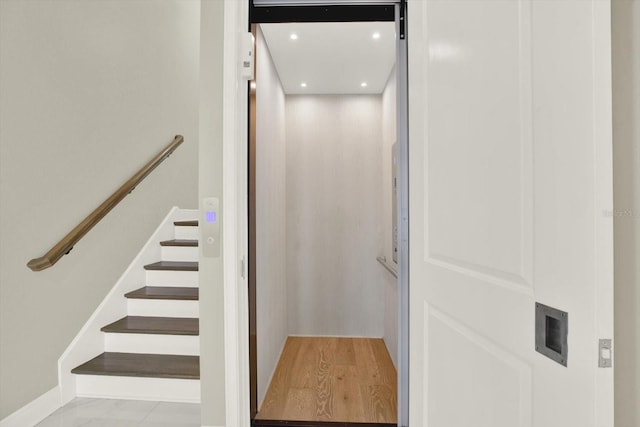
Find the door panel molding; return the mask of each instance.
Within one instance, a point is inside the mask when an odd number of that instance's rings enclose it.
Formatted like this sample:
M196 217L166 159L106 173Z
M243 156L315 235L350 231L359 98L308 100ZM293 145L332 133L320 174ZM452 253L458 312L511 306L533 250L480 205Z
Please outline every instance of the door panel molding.
M427 26L437 35L429 41L429 72L426 77L427 107L430 118L430 127L426 136L425 183L427 260L437 260L443 269L448 264L523 286L533 286L533 167L532 163L533 139L531 52L531 0L519 0L508 2L485 1L471 3L462 8L455 1L449 6L431 2L426 3ZM492 15L492 29L488 30L474 17L483 13ZM485 251L486 241L501 247L500 251ZM501 85L500 102L494 103L494 87ZM444 103L440 102L450 93L469 94L452 96ZM448 85L455 81L457 86L454 93ZM446 139L431 137L439 134L448 134ZM466 22L463 31L456 22ZM452 122L453 116L465 123Z
M429 331L429 340L425 343L426 365L427 377L432 378L426 389L430 408L436 408L429 413L425 413L425 419L436 425L441 425L445 422L451 425L472 425L476 427L530 427L532 423L532 395L533 367L523 358L511 352L488 337L469 326L464 324L432 305L425 303L425 330ZM467 408L454 414L448 413L438 415L439 399L447 399L446 393L454 393L447 398L460 398L459 393L473 393L480 394L477 404L483 406L476 411ZM450 363L452 352L460 353L470 362L466 364ZM502 382L510 383L511 387L502 386L498 391L494 385ZM516 401L512 408L508 408L507 401ZM444 335L444 342L438 342L438 334ZM455 380L460 386L453 390L451 386ZM484 413L486 418L478 418L477 413ZM502 419L497 422L496 413Z
M467 263L463 261L458 260L442 256L433 255L426 258L425 262L429 263L436 267L455 271L459 273L501 286L510 288L515 292L523 292L529 295L533 295L532 285L532 281L522 276L484 266Z

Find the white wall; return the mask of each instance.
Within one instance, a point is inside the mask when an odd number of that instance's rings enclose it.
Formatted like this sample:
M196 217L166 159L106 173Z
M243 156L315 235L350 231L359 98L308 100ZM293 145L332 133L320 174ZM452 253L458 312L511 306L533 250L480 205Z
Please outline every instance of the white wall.
M640 219L640 19L640 0L613 0L612 5L613 102L614 187L615 315L615 427L634 427L640 425Z
M257 317L258 405L262 402L285 341L288 335L287 314L286 241L286 189L285 96L279 78L261 30L258 30L256 41L256 114L257 118L256 127L256 265L257 281L256 285Z
M392 210L396 208L392 192L392 146L397 141L396 126L396 74L394 66L392 70L382 95L382 180L381 184L383 196L383 226L383 243L382 254L389 263L393 265L393 231ZM388 350L394 363L397 368L398 311L397 279L380 265L381 276L383 274L384 290L384 328L383 337Z
M288 314L289 332L293 335L328 335L381 337L383 333L383 292L382 273L376 259L382 249L382 192L380 188L382 169L381 149L382 141L380 129L381 111L380 96L286 96L287 203L287 254Z
M197 203L198 105L200 2L170 1L27 1L1 0L0 9L0 236L0 420L57 385L57 359L173 205L192 209ZM54 267L36 274L25 267L28 260L43 254L178 133L185 135L185 143Z

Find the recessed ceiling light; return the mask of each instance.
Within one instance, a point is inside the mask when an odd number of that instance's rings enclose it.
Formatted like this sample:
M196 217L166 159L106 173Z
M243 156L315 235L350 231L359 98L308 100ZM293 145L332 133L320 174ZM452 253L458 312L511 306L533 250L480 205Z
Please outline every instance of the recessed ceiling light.
M298 35L295 33L291 33L290 35L290 39L292 40L296 40L298 39Z
M380 39L381 35L379 32L376 32L372 34L372 38L376 40L379 39Z
M365 82L363 82L359 85L362 87L363 87L363 88L368 86L369 85Z
M303 82L299 85L303 88L306 88L307 86L308 85L304 82Z

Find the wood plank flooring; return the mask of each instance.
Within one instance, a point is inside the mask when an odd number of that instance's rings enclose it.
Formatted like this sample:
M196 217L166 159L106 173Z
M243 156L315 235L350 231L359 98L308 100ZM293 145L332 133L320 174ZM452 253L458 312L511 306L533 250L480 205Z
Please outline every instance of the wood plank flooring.
M143 377L191 379L199 379L200 375L199 364L199 356L125 353L106 352L75 368L71 372L75 374Z
M186 247L197 247L199 246L199 242L198 240L190 239L171 239L173 240L169 240L161 241L160 244L162 246Z
M178 335L199 335L199 318L184 318L162 317L130 316L125 317L101 328L101 331L111 333L128 333L151 334Z
M176 271L198 271L198 262L180 261L161 261L146 265L144 267L145 270Z
M357 338L289 337L286 343L263 402L255 420L376 423L396 424L397 420L397 373L382 339Z
M136 299L150 299L173 300L199 300L199 288L191 287L146 286L125 294L125 298Z

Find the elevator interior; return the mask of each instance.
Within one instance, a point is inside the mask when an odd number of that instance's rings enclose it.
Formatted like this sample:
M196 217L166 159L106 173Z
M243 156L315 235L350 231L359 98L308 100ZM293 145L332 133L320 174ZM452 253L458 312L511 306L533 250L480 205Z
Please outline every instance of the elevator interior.
M396 373L398 346L397 280L394 274L397 265L395 180L396 102L396 38L394 22L362 22L354 23L296 23L256 25L256 75L251 85L250 140L250 224L251 245L255 252L255 293L251 299L255 318L254 343L256 421L361 422L395 425L397 407Z

